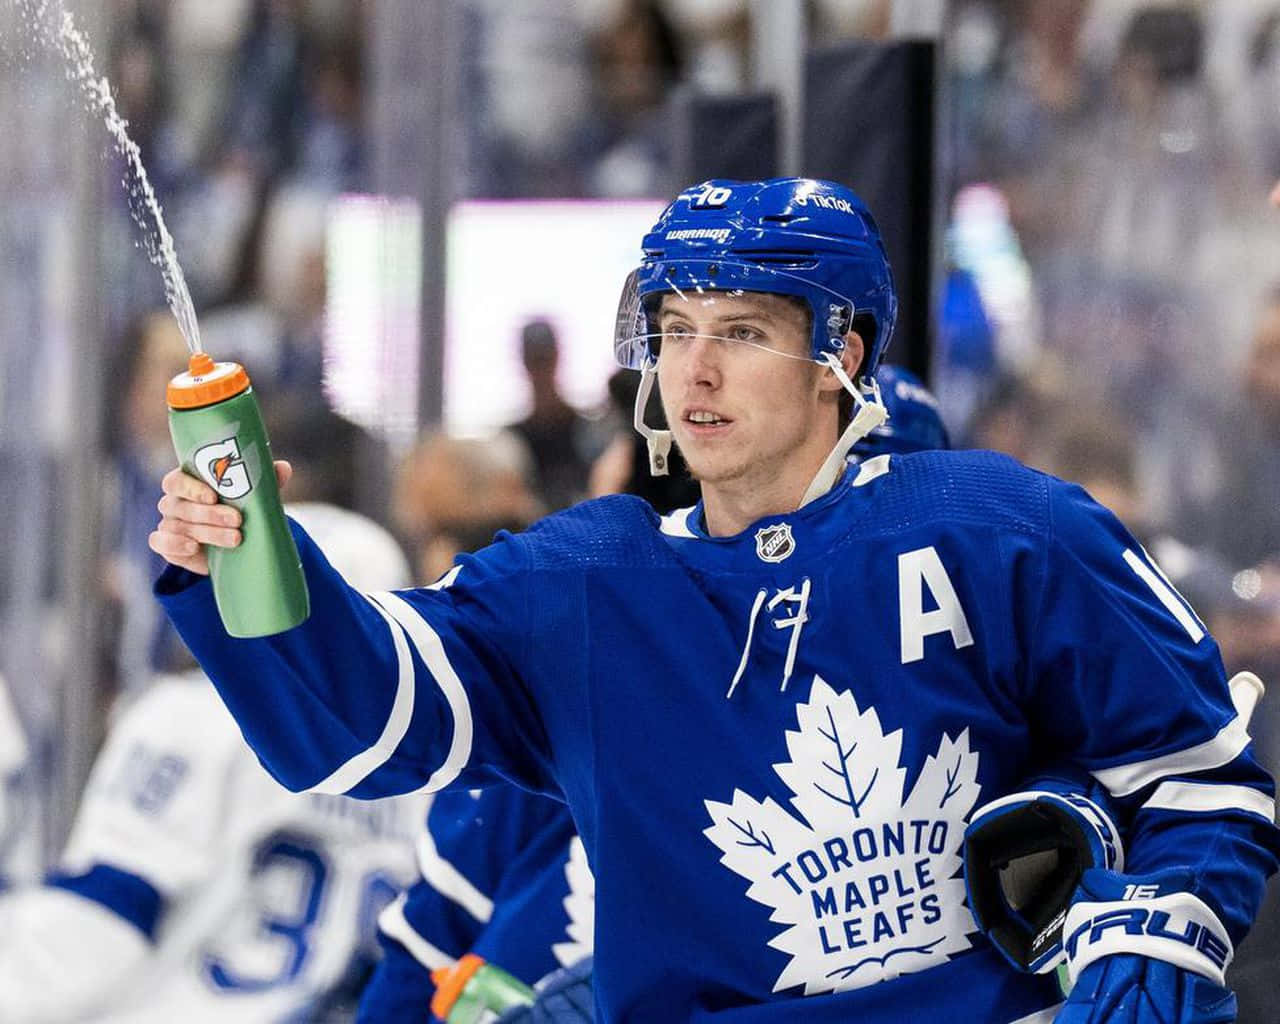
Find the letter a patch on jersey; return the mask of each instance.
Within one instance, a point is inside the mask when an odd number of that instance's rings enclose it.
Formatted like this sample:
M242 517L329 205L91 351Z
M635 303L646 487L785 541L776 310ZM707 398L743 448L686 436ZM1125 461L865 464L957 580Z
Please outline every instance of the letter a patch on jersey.
M736 788L731 803L704 801L713 825L703 832L722 852L721 863L750 882L745 895L769 909L766 920L788 926L767 943L791 957L772 988L775 992L802 985L806 995L858 988L934 966L972 945L967 935L973 929L959 872L965 819L978 799L978 753L970 749L967 728L954 740L944 734L935 755L928 757L909 794L904 796L906 770L901 766L902 730L885 734L874 707L861 712L850 691L838 693L815 676L808 700L796 706L798 729L784 733L789 759L772 767L794 795L791 813L769 797L762 801Z
M930 546L898 555L901 650L901 663L906 664L923 659L925 637L948 632L956 650L973 645L972 633L954 587L935 549ZM925 610L925 587L936 605L932 610Z

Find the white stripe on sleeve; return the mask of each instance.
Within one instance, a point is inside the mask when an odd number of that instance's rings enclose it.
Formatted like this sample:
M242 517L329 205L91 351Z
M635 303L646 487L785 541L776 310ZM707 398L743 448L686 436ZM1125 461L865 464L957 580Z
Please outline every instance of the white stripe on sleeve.
M1192 812L1216 812L1230 810L1241 810L1261 816L1271 823L1275 820L1275 802L1264 793L1249 787L1237 785L1169 781L1160 784L1150 798L1143 804L1143 808L1162 809Z
M402 892L394 901L386 906L378 917L378 926L382 933L398 942L424 967L431 971L454 966L456 960L427 941L415 930L404 915L403 911L407 897Z
M390 758L407 732L413 713L415 689L415 673L403 629L397 624L371 595L363 595L385 620L392 637L398 664L397 688L391 711L382 733L374 745L351 758L328 777L310 788L311 792L330 794L344 794L365 779Z
M1237 715L1212 738L1194 746L1150 759L1093 771L1093 775L1114 797L1124 797L1165 776L1176 774L1189 774L1222 766L1230 762L1242 752L1249 742L1246 722Z
M402 626L448 703L453 719L453 735L448 753L443 763L430 777L420 791L433 792L442 789L458 776L470 758L473 740L473 721L468 697L460 680L449 661L439 636L419 613L400 597L390 592L377 594L377 599L385 609Z
M1123 553L1124 560L1130 567L1147 585L1188 634L1193 644L1197 644L1205 637L1205 632L1198 621L1167 582L1162 573L1157 573L1130 548Z
M423 829L417 838L417 852L420 870L424 879L437 891L461 906L475 919L481 923L487 923L493 914L493 901L480 891L452 864L441 857L429 830Z

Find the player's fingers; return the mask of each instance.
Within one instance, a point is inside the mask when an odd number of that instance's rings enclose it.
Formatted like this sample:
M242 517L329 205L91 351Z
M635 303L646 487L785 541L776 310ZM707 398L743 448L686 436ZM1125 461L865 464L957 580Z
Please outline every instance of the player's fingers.
M201 544L209 544L221 547L236 547L242 538L238 527L242 519L240 511L228 505L202 506L167 495L157 504L163 516L157 528L159 532L187 538Z
M203 481L187 473L179 467L165 474L161 481L161 486L164 493L201 504L210 505L217 503L218 497L214 489Z
M162 528L157 531L188 539L202 545L210 545L218 547L231 548L238 546L243 538L238 529L200 524L185 523L162 520L162 524L168 523L172 524L171 528Z
M238 528L242 521L242 513L232 505L222 504L206 505L170 494L164 494L157 503L157 508L164 517L186 523L215 526L233 529Z
M207 575L209 571L207 557L199 544L190 537L158 529L150 534L148 540L149 547L168 562L198 574Z
M240 531L235 528L193 523L169 517L163 517L157 525L157 531L189 539L199 544L211 544L222 547L231 547L238 546L242 539Z
M275 460L274 465L277 479L278 487L283 489L291 478L293 474L293 469L290 463L285 460Z

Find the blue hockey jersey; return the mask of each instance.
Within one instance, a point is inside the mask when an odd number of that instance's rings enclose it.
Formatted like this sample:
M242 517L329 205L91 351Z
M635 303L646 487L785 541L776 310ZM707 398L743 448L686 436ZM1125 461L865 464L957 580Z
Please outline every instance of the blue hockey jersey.
M506 779L569 803L597 879L596 996L604 1021L1050 1021L1057 992L1047 978L1014 974L973 929L960 876L962 829L970 811L1053 763L1092 773L1126 817L1130 872L1184 865L1199 896L1237 942L1252 919L1275 861L1274 791L1231 704L1218 650L1200 622L1129 533L1081 490L989 452L932 452L876 458L849 470L829 493L791 514L764 518L736 537L707 537L698 506L661 519L640 500L616 496L578 506L467 557L428 589L367 595L351 590L298 530L314 610L306 624L273 638L233 640L221 629L208 583L172 568L156 586L167 610L267 766L285 785L367 797Z
M531 985L559 967L568 966L591 953L594 916L594 882L570 815L564 803L505 784L478 791L452 790L438 795L432 804L417 851L422 878L383 912L378 922L385 955L361 1000L360 1020L372 1022L422 1016L435 988L430 972L453 966L464 953L473 952Z

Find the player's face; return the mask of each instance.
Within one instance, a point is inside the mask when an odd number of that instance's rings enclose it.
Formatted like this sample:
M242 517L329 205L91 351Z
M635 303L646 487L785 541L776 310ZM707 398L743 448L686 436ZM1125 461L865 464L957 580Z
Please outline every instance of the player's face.
M782 296L728 291L665 295L658 310L658 327L662 336L657 373L666 417L693 476L705 485L755 480L774 473L803 447L828 450L835 440L820 429L822 403L818 381L823 370L811 361L807 310Z

